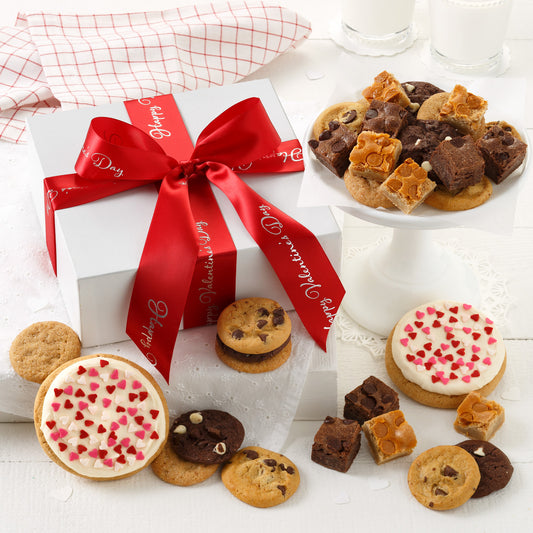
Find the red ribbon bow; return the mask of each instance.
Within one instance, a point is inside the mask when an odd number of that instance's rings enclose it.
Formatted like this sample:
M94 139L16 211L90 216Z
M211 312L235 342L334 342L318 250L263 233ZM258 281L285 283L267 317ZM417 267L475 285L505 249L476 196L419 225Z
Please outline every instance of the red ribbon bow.
M144 354L158 369L168 382L173 350L184 311L199 250L198 235L190 203L193 196L202 201L192 190L199 186L200 196L206 189L200 185L208 180L222 190L231 202L248 231L269 260L306 328L319 345L325 350L327 334L345 292L339 279L315 236L303 226L262 198L236 175L231 169L263 158L261 171L284 172L278 158L264 158L274 152L281 142L259 98L250 98L231 107L216 118L203 130L189 159L180 162L166 154L162 147L146 133L132 125L115 119L100 117L92 120L84 146L75 167L78 176L69 175L71 185L67 195L57 193L66 189L59 186L63 176L44 179L49 205L47 212L84 203L151 182L161 182L158 198L137 273L130 303L126 332ZM55 260L53 216L47 218L47 238L51 258Z

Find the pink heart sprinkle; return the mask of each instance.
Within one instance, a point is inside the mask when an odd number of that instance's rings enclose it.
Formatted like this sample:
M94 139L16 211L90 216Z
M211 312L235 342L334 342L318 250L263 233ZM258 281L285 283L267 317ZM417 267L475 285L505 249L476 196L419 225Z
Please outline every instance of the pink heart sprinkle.
M471 371L474 367L475 366L473 362L467 362L466 365Z
M84 402L85 401L80 401L78 405L80 410L82 410L88 407L88 403Z
M490 337L488 340L488 344L491 345L489 344L493 344L497 342L495 338L494 337Z
M493 321L487 317L486 319L486 323L490 325L493 324Z
M412 326L409 324L407 324L404 329L404 330L408 332L412 332L413 330Z
M94 377L98 376L99 374L95 367L93 367L89 369L89 376Z
M125 447L128 447L130 443L130 438L125 438L120 441L120 444Z
M429 334L430 333L430 329L429 327L426 327L422 328L422 330L425 334Z
M445 326L444 328L446 332L450 332L453 331L453 327L449 326Z
M60 404L58 403L52 403L51 406L54 411L58 411L59 407L60 409Z
M59 431L59 435L61 439L62 438L65 437L68 433L68 431L63 428L62 427Z
M416 313L416 317L419 319L423 318L425 315L425 313L419 310L417 310Z
M422 365L423 363L422 359L420 358L417 359L412 362L417 365Z
M483 363L487 365L491 365L491 359L488 357L486 357L483 361Z
M428 307L427 310L428 314L434 314L436 310L434 310L436 309L432 307Z
M127 417L128 416L124 415L118 420L119 424L124 425L128 424L127 423Z
M456 362L457 365L462 366L465 364L463 358L459 358Z
M98 458L98 448L97 450L96 448L87 453L89 454L88 455L94 458Z
M438 360L441 364L446 364L447 360L443 357L439 357Z
M145 457L144 456L142 452L140 450L136 455L136 459L139 460L144 460Z
M50 437L53 439L51 440L57 441L59 438L59 432L52 432L50 435Z
M470 308L473 307L469 304L463 304L463 308L466 310L472 309Z
M436 362L436 361L435 357L431 357L428 361L428 363L435 364Z
M441 349L445 351L449 349L450 345L449 344L441 343Z
M141 388L143 384L136 380L134 380L132 384L132 388L135 389Z
M404 346L407 346L409 341L409 339L407 338L402 338L404 339L400 339L400 343Z
M114 369L110 375L110 378L113 379L118 379L119 376L118 371L117 369Z
M472 330L472 328L468 327L463 327L463 331L467 334L469 334Z
M93 391L97 390L100 386L99 384L95 382L91 382L90 384L90 388L92 392Z
M73 452L71 452L69 456L69 460L72 461L77 460L79 459L79 455L77 453Z
M64 393L68 395L71 395L73 392L73 387L70 385L68 386L64 389Z
M449 378L441 377L441 382L445 385L449 382Z
M144 422L143 427L146 431L149 431L151 429L152 425L149 423L145 423ZM417 363L417 361L413 362L416 364L422 364L421 358L420 360L419 358L420 363Z
M109 398L104 398L103 397L102 402L104 406L105 407L109 407L109 406L112 402L113 401Z
M443 371L440 371L436 372L436 375L440 378L442 378L444 376L444 372Z
M464 382L469 383L470 381L470 377L471 376L468 375L464 376L461 378Z
M145 435L145 431L144 431L141 430L134 433L140 440L144 439Z
M125 389L126 387L126 381L124 380L122 380L117 383L117 387L121 389Z
M116 445L117 443L117 441L115 439L109 438L107 443L109 447L112 447Z
M130 416L134 416L137 413L138 409L133 407L129 407L127 410L130 415Z
M113 431L119 429L119 427L120 427L118 423L114 422L113 421L110 427L112 431L113 429Z
M112 459L105 459L103 462L105 466L111 467L113 466L113 462Z
M475 354L476 353L480 351L480 347L479 347L476 345L472 345L472 350Z

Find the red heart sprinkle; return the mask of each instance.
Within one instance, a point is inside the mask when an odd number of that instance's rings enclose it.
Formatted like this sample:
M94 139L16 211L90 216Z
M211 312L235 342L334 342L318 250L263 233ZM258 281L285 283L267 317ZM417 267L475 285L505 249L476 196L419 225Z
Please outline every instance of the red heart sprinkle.
M80 365L78 369L78 375L81 375L87 371L84 367Z
M481 334L478 332L476 332L472 334L472 336L474 340L478 340L480 338Z
M68 399L67 399L64 404L64 407L67 409L71 409L73 406L72 402Z
M458 345L459 347L460 341L456 340L452 340L452 342L451 343L454 348L457 348Z
M430 370L432 365L432 363L425 363L424 365L427 370Z
M124 464L126 463L126 459L124 455L120 455L116 460L116 462L121 463L119 464Z
M100 365L102 368L108 365L109 365L109 361L108 361L104 359L100 359Z
M117 453L120 454L122 453L122 448L120 444L116 446L112 449Z
M415 326L418 326L416 327L420 328L422 327L424 323L421 321L416 321L414 322Z
M479 314L472 314L470 318L475 321L477 322L479 319Z
M440 379L440 378L434 375L432 375L431 378L433 383L435 383L439 381Z
M150 439L155 440L159 439L159 436L157 432L155 431L150 435Z
M98 449L98 455L100 459L101 459L105 458L108 452L109 451L100 449L99 451Z
M440 357L442 356L442 352L440 348L438 348L434 353L435 356Z
M479 377L480 375L479 371L477 370L476 370L470 375L473 377Z
M94 423L94 421L90 420L85 420L84 423L86 427L89 427L93 425Z
M426 343L425 345L424 343L424 348L429 351L429 349L430 351L432 347L432 343Z
M415 356L411 354L407 354L406 357L409 362L410 362L414 361L415 357Z
M136 454L136 450L134 446L131 446L125 451L129 454Z
M139 394L139 398L141 402L147 399L148 395L148 392L144 391L141 391Z
M134 418L135 422L139 425L143 425L142 424L144 420L144 417L142 416L137 416Z
M97 398L97 394L91 394L87 396L87 397L91 403L95 403L95 402Z
M462 348L458 350L457 353L459 355L464 356L465 354L465 350L466 349Z
M121 413L119 412L124 412L127 410L122 406L118 406L117 405L116 412Z
M56 421L47 421L46 424L49 428L50 429L51 429L56 425Z
M76 397L84 397L85 395L84 391L82 389L78 388L75 394Z
M412 333L408 333L408 335L411 339L415 339L417 335L417 333L415 332L410 332Z
M417 353L418 356L422 358L426 357L425 356L425 352L423 350L419 350Z
M449 311L453 313L457 313L458 311L458 306L454 306L454 307L449 308Z
M68 447L66 443L64 443L60 442L59 444L58 442L58 446L61 452L64 452L67 448Z
M471 361L477 361L481 358L475 354L473 354L471 358Z
M449 318L449 322L451 323L455 323L459 321L458 320L457 318L452 316L452 317Z
M437 311L436 314L438 318L440 318L444 316L444 313L441 311Z
M456 336L450 332L448 332L446 336L446 339L449 340L454 338Z
M459 368L459 365L456 363L452 363L451 368L453 370L455 370Z
M493 329L492 327L485 327L484 330L489 336L492 333Z
M448 354L444 357L449 361L453 361L454 359L453 355L449 354Z
M117 440L117 434L113 431L112 431L109 436L110 439Z
M116 387L113 385L108 385L110 386L106 386L106 389L109 394L112 394L114 391Z
M81 439L86 438L90 435L84 430L81 430L79 435Z
M138 395L134 393L130 393L129 396L129 401L132 402L138 397Z
M63 389L55 388L54 391L55 396L57 397L59 396L64 392Z
M150 410L150 413L152 417L154 420L158 417L159 413L159 411L157 410L152 410L154 409Z
M106 428L101 424L100 424L97 430L98 433L104 433L106 432Z
M432 325L435 328L437 328L441 326L441 325L440 321L436 320L435 320Z
M449 378L450 379L458 379L458 377L455 373L451 372L453 373L450 373Z
M76 420L80 420L84 418L84 415L79 411L77 411L75 417Z
M87 451L87 448L86 447L82 445L78 445L78 448L77 449L79 454L81 454L86 451Z

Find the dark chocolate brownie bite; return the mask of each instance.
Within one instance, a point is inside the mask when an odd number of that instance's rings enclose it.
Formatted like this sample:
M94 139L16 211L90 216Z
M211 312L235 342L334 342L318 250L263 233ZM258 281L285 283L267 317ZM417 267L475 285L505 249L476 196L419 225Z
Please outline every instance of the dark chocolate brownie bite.
M359 386L352 391L345 395L345 402L343 416L347 419L356 420L361 426L368 420L384 413L399 409L399 396L395 391L375 376L370 376Z
M369 108L366 112L362 125L362 131L373 131L379 133L386 133L392 137L397 138L400 132L407 124L407 119L408 111L399 105L394 103L377 100L373 100L370 104Z
M480 182L484 176L485 162L480 152L471 136L467 135L462 137L456 137L449 140L445 140L440 143L434 151L429 160L433 171L435 172L444 188L451 193L458 192L467 187Z
M521 165L525 158L527 145L522 141L503 129L497 125L493 125L476 143L480 150L485 161L485 174L493 181L498 184L504 180Z
M316 463L328 468L341 472L347 472L360 449L361 437L361 427L357 421L327 416L315 435L314 442L312 448L311 459Z
M415 103L420 105L431 96L438 93L444 92L443 90L436 86L428 82L422 81L409 81L401 84L404 90L412 103Z
M308 142L309 146L320 163L321 163L338 177L343 178L344 173L350 164L349 157L351 151L357 142L357 135L347 127L337 121L331 121L328 129L322 132L317 139L313 139Z

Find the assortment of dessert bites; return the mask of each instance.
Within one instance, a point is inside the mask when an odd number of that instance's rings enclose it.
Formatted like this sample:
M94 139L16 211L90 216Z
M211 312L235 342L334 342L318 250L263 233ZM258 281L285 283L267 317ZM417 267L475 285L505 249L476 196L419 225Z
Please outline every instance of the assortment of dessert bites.
M373 83L362 91L363 99L333 105L324 110L315 121L309 146L319 162L344 181L349 192L355 200L370 207L397 208L408 215L423 203L442 210L453 211L471 209L487 201L492 193L492 183L499 184L520 167L525 157L527 147L514 127L503 121L485 123L488 102L457 83L449 93L426 81L413 81L401 83L390 72L384 71L375 77Z

